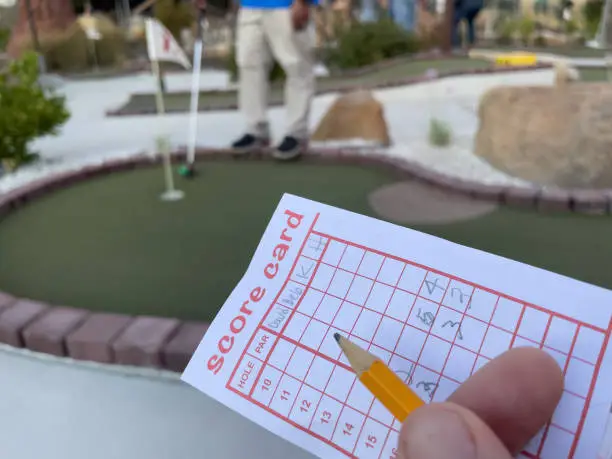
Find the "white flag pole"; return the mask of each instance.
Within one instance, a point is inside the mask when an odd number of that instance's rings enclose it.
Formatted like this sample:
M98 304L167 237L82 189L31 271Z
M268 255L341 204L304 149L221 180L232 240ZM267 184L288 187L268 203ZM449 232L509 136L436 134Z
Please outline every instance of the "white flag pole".
M171 164L169 142L164 136L158 139L158 148L162 155L166 189L160 198L165 201L174 201L182 199L185 195L182 191L175 189ZM157 54L157 44L155 41L149 44L149 55L153 72L157 82L159 82L160 72L159 57ZM157 115L162 125L165 113L165 103L161 87L157 83L155 92ZM154 23L150 20L147 21L147 40L155 40L158 38L153 29ZM167 135L164 128L160 129L163 136Z
M189 131L187 154L187 163L184 167L180 169L180 174L185 177L192 177L195 173L195 153L197 134L198 118L199 92L203 46L203 27L202 23L205 18L205 5L201 5L199 13L196 38L194 45L194 56L193 60L194 64L192 78L190 108Z

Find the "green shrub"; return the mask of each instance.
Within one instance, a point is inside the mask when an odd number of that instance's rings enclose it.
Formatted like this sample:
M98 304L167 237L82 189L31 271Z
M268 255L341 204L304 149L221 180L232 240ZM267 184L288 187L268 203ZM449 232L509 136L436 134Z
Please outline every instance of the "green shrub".
M239 71L236 59L235 49L233 47L232 50L229 54L227 58L227 69L230 76L230 80L235 83L238 79L238 75ZM285 81L286 75L281 65L274 59L269 75L269 82Z
M548 46L548 43L544 35L538 34L534 39L533 43L535 47L543 48Z
M325 57L326 64L333 69L352 69L374 64L380 61L417 52L422 47L416 35L403 29L387 18L376 22L366 23L355 23L349 28L339 31L336 46L327 50Z
M153 10L154 16L172 33L176 40L180 42L182 30L190 28L196 20L196 14L193 6L189 3L184 1L168 0L158 0L155 4Z
M6 72L0 73L0 99L2 106L0 113L0 160L4 164L14 168L38 158L36 154L29 149L30 142L39 137L49 135L57 135L59 127L69 119L69 114L65 106L65 99L54 94L49 90L43 89L38 83L39 73L37 55L32 52L26 52L21 58L11 62Z
M451 130L450 126L446 123L433 117L430 121L429 132L429 141L432 145L440 147L448 146L451 142Z
M5 51L9 41L11 32L10 33L10 29L0 27L0 52L4 52Z
M597 33L602 14L604 4L603 0L589 0L582 6L582 15L584 20L585 34L587 38L591 39L595 37Z
M103 14L94 14L97 20L98 28L102 38L95 42L95 51L99 67L111 67L119 65L124 61L127 47L127 41L123 31L117 26L111 18Z
M578 22L574 19L572 19L564 21L564 30L565 34L569 35L573 35L577 33L580 29Z
M41 49L46 61L47 68L52 71L71 72L76 72L83 71L89 68L90 51L86 34L80 26L75 23L67 29L65 33L42 36L40 40Z
M92 69L96 63L101 67L113 67L121 64L125 58L126 48L126 40L120 28L116 26L112 20L106 16L99 14L94 14L97 20L98 30L101 36L101 40L90 41L81 26L76 21L63 33L47 34L40 37L41 49L46 61L47 68L52 71L69 72L80 72ZM32 43L27 43L25 49L33 50Z
M524 46L528 46L531 42L534 33L536 29L536 21L532 18L528 16L524 16L518 19L517 26L517 30L520 37L521 41Z
M508 45L512 44L514 40L514 36L517 31L517 21L510 17L506 15L499 18L495 25L496 40L498 44L503 45Z

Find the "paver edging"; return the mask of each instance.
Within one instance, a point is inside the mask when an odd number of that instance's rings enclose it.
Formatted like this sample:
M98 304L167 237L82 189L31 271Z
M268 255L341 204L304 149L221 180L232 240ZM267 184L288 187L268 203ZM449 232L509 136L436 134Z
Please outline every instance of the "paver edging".
M209 323L161 317L137 316L112 313L101 313L15 297L0 291L0 342L32 350L75 359L105 363L160 368L176 372L182 372L208 328ZM558 211L597 214L612 213L612 189L590 190L567 190L491 185L467 181L438 173L414 162L382 153L349 148L321 148L310 150L304 157L305 162L337 162L384 168L401 178L412 178L446 190L463 194L479 199L540 211ZM14 211L32 200L59 189L96 176L160 164L160 155L138 154L128 158L110 160L76 170L51 175L0 196L0 217ZM233 153L228 149L198 148L195 153L198 158L214 159L227 158ZM270 152L264 150L246 155L245 159L270 159ZM171 154L174 162L184 161L186 149L178 149Z

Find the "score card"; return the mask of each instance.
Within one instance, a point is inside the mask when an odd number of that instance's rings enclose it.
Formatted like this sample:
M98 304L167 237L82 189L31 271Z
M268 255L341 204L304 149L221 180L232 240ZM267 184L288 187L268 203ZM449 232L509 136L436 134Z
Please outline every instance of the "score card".
M519 456L525 458L558 459L595 459L602 442L612 399L612 356L609 344L612 319L612 295L611 291L395 225L291 195L284 195L273 215L246 272L217 315L182 375L181 379L263 427L322 458L394 459L400 425L355 377L332 335L337 332L378 356L427 402L445 400L463 381L496 356L515 346L532 346L544 349L556 359L565 376L565 389L554 416Z

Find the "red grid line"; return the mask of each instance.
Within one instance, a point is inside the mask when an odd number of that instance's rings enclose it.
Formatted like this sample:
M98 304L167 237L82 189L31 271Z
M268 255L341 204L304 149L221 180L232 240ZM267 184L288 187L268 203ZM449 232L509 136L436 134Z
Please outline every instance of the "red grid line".
M572 340L569 352L569 356L566 361L563 370L563 374L565 378L570 361L571 357L578 335L580 328L580 324L576 329ZM552 422L550 422L545 428L538 451L538 456L540 455L544 446ZM576 435L574 435L574 442L577 440ZM582 416L584 416L585 411L583 410ZM545 342L545 337L542 341Z
M509 347L511 349L512 349L517 336L521 336L517 334L519 333L518 332L522 323L523 318L526 311L527 307L526 305L523 305L516 327L516 333L513 334ZM527 339L523 337L522 337L520 338Z
M359 270L367 252L364 250L359 263L356 269L352 279L346 292L345 297L342 301L346 301L346 296L350 291L357 273ZM342 403L342 407L338 415L336 423L332 432L331 437L333 439L341 417L343 412L347 405L346 406L346 400ZM342 304L336 312L331 322L334 322L338 314L342 308ZM350 335L356 324L356 319L351 329ZM347 394L347 400L351 390L353 386L351 388Z
M477 284L454 275L443 272L434 268L431 268L416 262L403 259L398 256L387 254L379 250L367 247L363 245L345 240L334 236L326 235L313 229L312 233L325 237L329 237L339 242L343 243L375 253L401 262L410 264L416 267L447 277L451 280L455 280L464 283L480 290L486 291L495 295L503 297L512 301L527 305L545 313L551 313L550 310L534 304L525 302L517 298ZM604 333L608 333L608 330L585 323L566 315L559 313L553 313L558 317L578 325L597 331Z
M439 312L440 307L444 306L462 314L462 320L466 317L472 317L466 313L468 308L463 312L459 311L453 307L444 304L444 303L451 281L456 280L471 286L475 288L495 294L497 297L495 305L487 326L485 333L479 347L471 373L473 373L478 357L484 357L481 353L489 328L496 328L512 334L512 337L509 348L512 348L516 338L519 337L539 345L540 349L545 347L559 352L568 357L564 366L565 365L564 374L569 364L569 359L572 358L583 362L590 365L595 366L595 371L591 383L588 396L585 398L576 394L574 394L587 402L585 405L579 425L575 434L575 437L570 455L570 457L573 455L578 441L578 434L582 429L591 399L598 373L600 369L601 362L603 358L604 352L608 344L609 338L609 333L612 328L612 319L607 330L584 323L570 317L564 316L563 314L555 313L551 311L529 303L526 303L517 299L483 287L455 276L450 275L431 268L425 267L416 263L402 259L396 256L391 255L353 243L343 240L339 238L324 234L314 230L315 219L312 226L305 239L288 276L282 288L266 314L270 311L275 304L278 298L284 289L289 280L296 282L290 278L295 268L296 263L300 256L313 259L301 253L310 234L315 234L327 238L326 249L332 240L333 240L346 244L344 251L341 257L341 261L349 245L355 247L363 249L364 253L358 266L355 272L348 271L339 267L334 267L338 270L341 270L349 272L354 275L347 291L347 295L356 275L359 275L373 281L385 285L389 285L377 279L384 262L384 260L379 269L375 279L372 279L367 276L362 276L358 272L366 252L367 251L381 255L384 257L397 260L414 266L423 268L430 273L436 273L447 278L448 279L448 283L446 287L445 292L438 304L438 308L434 316L434 320L429 328L424 344L419 353L419 356L415 365L421 365L419 361L423 352L427 338L432 335L449 342L448 340L436 335L432 330ZM243 355L239 360L230 378L226 387L248 400L250 400L263 408L280 417L291 424L303 430L305 430L315 437L320 439L331 446L345 454L349 454L346 450L342 448L312 431L310 429L314 420L314 415L309 424L308 430L307 429L288 418L291 414L297 400L297 396L301 393L303 387L306 386L321 394L314 413L315 415L317 412L324 395L337 402L341 405L341 410L337 417L334 429L331 435L332 440L339 422L342 412L348 405L346 402L342 402L334 397L326 393L327 388L331 380L331 376L333 375L333 368L322 392L304 381L300 381L301 383L298 392L287 417L277 413L248 396L231 387L230 384L244 354ZM605 337L604 342L600 351L597 363L593 364L593 363L572 355L574 346L577 338L580 327L587 328L604 333ZM546 340L550 327L551 322L553 317L557 317L578 325L568 354L557 349L547 346L543 344ZM537 310L543 311L549 315L543 339L539 344L537 342L528 338L523 337L517 333L522 321L526 308L527 307L531 307ZM501 297L503 297L518 302L523 306L516 327L515 332L511 332L501 327L496 326L491 323L498 305ZM312 349L283 335L282 335L298 308L300 303L307 292L310 289L322 292L321 290L314 288L310 285L315 274L314 272L309 283L303 293L291 314L287 319L285 324L280 331L281 335L278 335L277 333L262 326L265 314L259 326L255 331L247 347L249 347L255 335L260 328L262 328L271 333L272 333L278 336L273 346L270 350L266 359L267 360L272 353L275 345L281 338L291 342L296 345L308 350L312 352ZM358 435L355 441L357 446L357 444L368 418L375 419L370 417L370 411L372 408L374 402L372 402L368 411L368 415L352 407L350 408L365 416L364 420ZM320 353L320 349L322 344L321 342L318 347L315 355L323 358L346 369L348 369L346 365L339 361L332 359L325 355ZM542 449L545 442L545 438L549 428L552 424L555 428L563 430L571 434L574 434L569 430L555 424L549 423L539 445L539 451ZM349 334L352 334L359 318L364 309L370 309L364 306L356 304L343 298L338 298L345 302L355 305L362 308L357 317ZM318 319L314 317L320 306L323 296L312 315L313 316L305 315L305 316L310 318L306 327L310 324L312 320L316 320L332 328L332 325ZM387 436L382 444L380 456L385 446L391 430L398 432L394 427L390 426ZM265 365L269 365L279 371L279 369L269 363L264 363L254 383L257 384ZM456 344L456 338L460 330L459 327L454 336L452 341L450 341L451 347L455 346L462 347L461 345ZM448 359L448 355L443 366L441 373L435 372L435 373L440 375L438 382L440 381L442 374L446 379L447 375L443 375ZM389 305L388 303L381 318L382 323L382 317L389 317L389 318L397 321L397 319L390 317L386 314ZM408 316L409 318L417 299L420 295L416 294ZM537 459L540 453L538 451L538 456L524 452L522 454L528 457ZM314 259L318 263L317 268L321 264L326 264L330 266L327 262L323 261L323 253L319 261ZM407 326L411 326L418 329L411 324L407 323L407 319L402 328L402 332L400 333L400 337ZM393 355L399 355L396 351L399 339L398 337L394 350L389 352ZM414 295L413 293L395 286L393 293L397 290L405 291ZM336 312L331 322L333 323L341 308L341 306ZM370 345L373 345L373 340L376 335L377 329L372 336L372 340L370 340ZM374 284L370 288L366 302L370 295ZM334 271L334 275L333 275L328 288L332 281L337 271ZM335 296L328 293L326 288L325 295ZM476 320L487 323L476 317L473 317ZM412 360L402 356L402 358L412 362ZM384 346L378 346L387 351L390 350L384 348ZM423 283L419 289L419 294L422 289ZM279 384L283 377L282 374L279 380ZM298 341L300 340L304 333L303 331ZM430 301L434 301L429 298L424 298ZM356 445L353 449L353 453L357 447ZM380 327L380 321L376 328ZM471 349L463 348L471 352ZM401 274L397 281L402 278L401 277ZM310 370L311 362L307 374ZM282 371L283 375L287 373ZM471 302L472 296L468 303ZM288 363L284 366L287 368ZM427 277L427 274L424 279L424 281ZM377 311L373 311L375 312L381 314ZM325 333L329 333L329 330ZM411 375L411 381L413 376ZM355 381L353 383L354 386Z
M352 451L353 455L358 446L358 442L364 427L368 419L368 415L366 415L363 423L357 435L357 439L354 447ZM365 307L363 307L359 312L354 324L349 335L352 335L355 327ZM375 284L374 280L371 285L367 295L364 301L364 306L369 299ZM379 269L377 270L376 279L377 279L382 269L385 259L383 258L380 265ZM349 397L358 378L355 378L348 392ZM393 292L389 297L389 299L385 308L385 313L387 309L395 292ZM376 335L378 328L382 322L382 317L381 320L377 326L372 336L372 341ZM398 282L401 277L401 273L398 279ZM403 275L403 269L402 272Z
M547 424L544 429L544 430L541 440L540 438L540 442L536 456L539 457L543 448L549 427L549 424ZM554 315L550 314L545 330L542 340L542 344L543 343L545 342L549 332L553 317L553 316Z
M292 358L298 346L310 350L305 346L301 345L300 341L312 320L312 316L306 325L303 330L289 359L287 365L288 365ZM289 414L290 416L298 399L298 395L299 395L305 382L304 380L301 386L291 407L290 406ZM331 240L328 238L326 243L320 255L320 260L323 259L328 248ZM315 358L317 357L314 353L313 358L308 367L304 377L305 378L311 368ZM315 269L312 274L311 280L315 278L316 273L321 262L319 261ZM323 300L324 296L323 294L317 306L317 310ZM304 292L304 296L305 296L307 292ZM300 312L301 314L306 315ZM320 400L322 398L322 394Z
M509 333L513 335L512 344L517 337L531 342L541 347L542 347L542 343L521 335L516 331L512 331L481 319L466 312L462 312L454 307L441 303L437 303L440 305L464 316L489 326L490 327ZM332 297L358 307L363 308L369 311L381 314L380 311L372 309L364 305L360 305L349 300L344 299L311 286L310 289L317 292L324 293ZM398 290L408 293L422 299L430 301L430 299L397 287ZM543 346L567 356L568 354L561 350L545 345ZM594 366L594 363L578 357L573 357L589 365ZM468 351L473 352L472 350L457 343L456 345ZM332 325L315 317L314 319L325 324ZM433 335L450 343L447 339L435 334ZM402 322L391 316L385 316L387 317L401 323ZM333 326L339 330L349 332L337 326ZM294 282L306 286L298 281L292 280ZM585 328L587 324L578 323ZM381 283L382 285L390 286L389 284ZM561 318L560 316L555 313L554 316ZM532 306L523 305L524 308Z
M287 285L294 271L300 256L309 237L313 232L314 227L320 215L318 212L314 218L309 229L306 234L290 270L286 279L266 312L262 317L257 327L244 348L242 356L237 361L237 363L230 376L226 385L227 389L231 388L230 384L245 354L247 349L249 349L256 335L258 330L262 325L267 315L275 304ZM256 384L263 370L263 366L256 378L254 384ZM274 343L268 354L269 356L274 349L275 343Z
M470 372L470 375L472 375L476 366L477 360L478 362L478 357L482 355L481 353L486 337L488 330L488 328L483 335L482 340L479 346L479 348L476 354L476 358ZM498 296L495 303L489 322L491 321L495 313L499 303L500 297L501 296Z
M427 331L426 336L418 356L416 360L416 364L420 366L420 360L426 344L430 336L435 323L441 308L444 299L448 291L451 281L451 279L448 279L448 282L444 292L434 315L434 318L429 326L429 330ZM409 384L413 383L414 377L415 369L410 376L409 380ZM427 273L421 286L419 290L422 290L423 286L427 279ZM433 392L430 396L430 402L433 398ZM434 390L435 393L435 387Z
M583 428L586 419L586 412L587 414L591 403L593 394L601 366L610 338L609 330L605 335L604 341L602 345L592 378L590 387L587 396L584 410L577 428L578 437ZM578 442L576 438L570 452L569 458L572 458L578 445ZM608 330L612 329L612 319L611 319Z
M461 314L462 316L452 341L451 346L445 360L435 387L433 396L435 396L435 392L438 388L443 376L448 379L453 379L444 374L444 370L445 370L452 351L454 346L461 347L456 344L456 339L461 331L461 326L465 317L465 312ZM469 308L475 291L475 289L472 289L472 292L468 301L465 308L466 312ZM476 363L478 356L476 353L475 361ZM483 340L484 342L484 335ZM450 280L449 283L450 286Z

